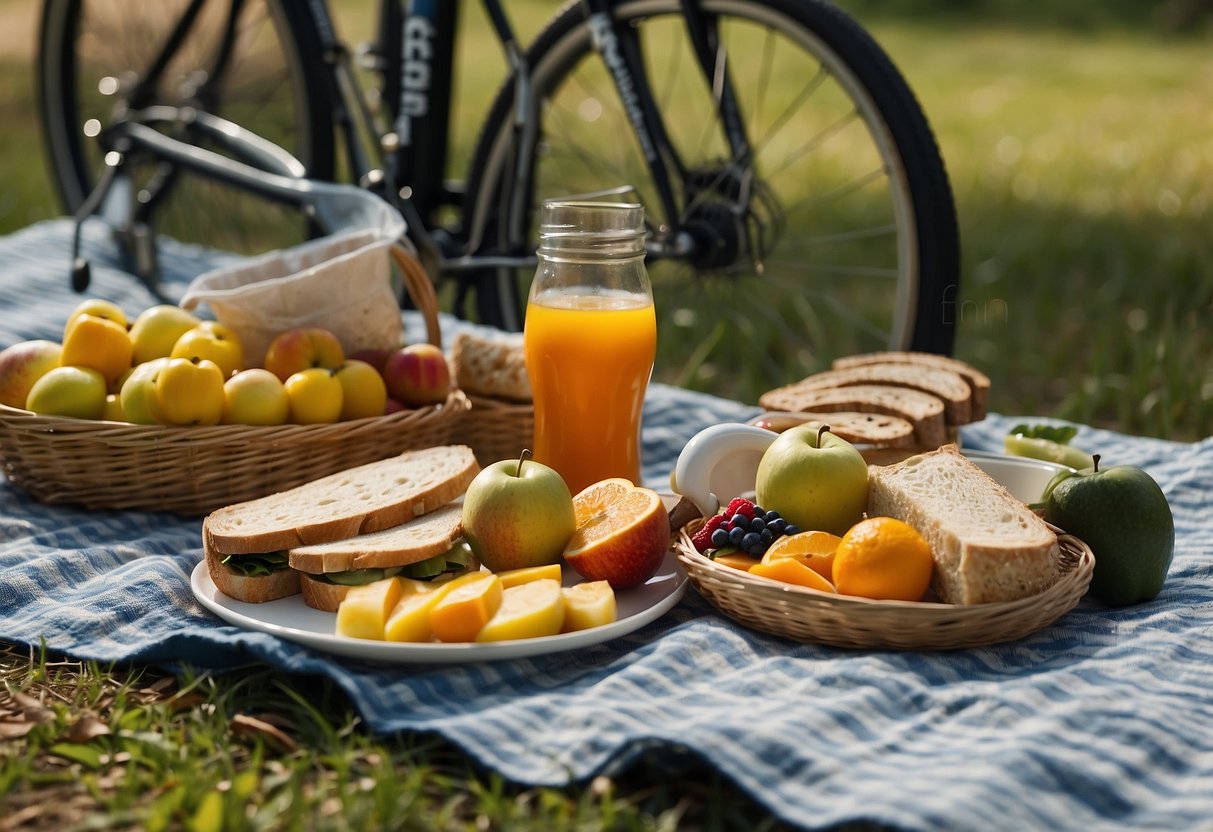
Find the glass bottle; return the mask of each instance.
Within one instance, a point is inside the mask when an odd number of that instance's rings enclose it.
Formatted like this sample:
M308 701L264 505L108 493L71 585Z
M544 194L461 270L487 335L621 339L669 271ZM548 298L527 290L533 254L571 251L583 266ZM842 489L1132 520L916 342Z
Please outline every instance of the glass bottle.
M524 330L525 359L533 394L535 411L534 458L558 470L573 494L602 479L618 476L639 484L641 475L640 437L643 402L655 358L656 324L651 287L645 267L645 232L643 206L631 202L549 201L543 207L539 232L538 266L529 297Z

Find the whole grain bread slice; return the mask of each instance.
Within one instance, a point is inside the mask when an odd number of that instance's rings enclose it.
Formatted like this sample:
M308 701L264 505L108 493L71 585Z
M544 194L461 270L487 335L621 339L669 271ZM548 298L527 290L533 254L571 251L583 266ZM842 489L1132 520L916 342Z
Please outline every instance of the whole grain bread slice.
M928 448L936 448L946 441L946 428L943 402L936 396L906 387L870 384L818 389L804 389L797 383L763 393L758 402L764 409L798 412L831 412L843 410L893 415L904 419L913 424L915 443Z
M979 421L987 416L989 394L991 383L989 377L965 361L944 355L917 351L890 351L873 352L842 357L833 361L832 369L845 369L871 364L904 363L913 365L937 367L955 372L963 378L971 389L971 421Z
M244 554L291 549L299 546L331 542L396 526L438 508L462 494L480 469L470 448L461 444L408 451L401 455L351 468L282 492L219 509L205 518L213 548L225 554Z
M1060 576L1060 551L1055 533L1041 519L953 446L948 445L887 467L869 466L869 516L890 516L914 526L930 545L935 563L933 586L943 602L964 605L1014 600L1035 595L1053 584Z
M961 425L971 422L971 390L964 378L954 371L922 365L903 363L882 363L861 365L844 369L824 371L808 376L795 384L801 390L824 389L858 385L879 384L910 388L934 395L944 402L945 422L950 425Z
M313 574L361 569L406 566L448 551L462 532L462 503L450 503L424 515L394 527L329 543L300 546L288 550L288 562L291 568Z
M851 411L833 411L825 412L769 413L751 423L779 433L796 425L807 424L818 428L823 425L829 425L831 432L849 442L883 448L906 448L915 444L913 423L901 417L888 414Z

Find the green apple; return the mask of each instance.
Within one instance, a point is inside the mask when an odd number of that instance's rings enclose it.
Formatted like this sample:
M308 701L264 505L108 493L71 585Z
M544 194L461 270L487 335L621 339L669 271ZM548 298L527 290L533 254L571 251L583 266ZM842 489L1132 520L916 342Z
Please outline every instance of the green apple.
M120 402L125 421L136 424L160 424L160 419L155 384L157 375L171 359L163 357L139 364L123 380L119 393Z
M71 417L85 419L101 419L105 410L107 391L106 381L100 372L90 368L70 366L51 369L34 383L30 389L25 408L43 415Z
M829 426L800 425L779 435L763 453L756 474L756 501L766 509L778 511L783 518L805 530L823 530L840 536L861 519L867 505L868 489L867 465L860 453L847 441L829 432Z
M1161 591L1173 556L1174 544L1174 521L1167 499L1156 481L1143 470L1125 464L1099 469L1099 455L1093 455L1093 467L1057 477L1045 499L1045 519L1088 544L1095 557L1095 566L1090 589L1093 595L1109 606L1120 607L1154 599Z
M466 540L481 563L494 572L498 572L559 562L564 549L576 526L571 493L559 473L544 464L531 460L529 451L524 450L519 459L502 460L485 467L469 485L463 504L463 532Z

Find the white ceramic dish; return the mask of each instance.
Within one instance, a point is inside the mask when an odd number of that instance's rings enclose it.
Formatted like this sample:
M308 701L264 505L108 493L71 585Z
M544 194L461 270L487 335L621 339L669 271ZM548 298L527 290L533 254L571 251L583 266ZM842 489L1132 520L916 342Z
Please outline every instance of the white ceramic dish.
M618 619L611 624L587 630L548 637L484 644L402 643L367 640L334 635L335 615L308 607L299 595L261 604L236 601L218 590L211 579L204 562L200 562L192 572L191 585L194 595L203 606L230 624L278 636L325 652L358 659L394 663L434 664L512 659L565 651L605 642L632 632L660 617L678 602L686 590L687 576L672 550L667 553L656 575L642 586L617 593ZM577 583L577 575L566 569L568 583Z
M673 477L674 488L697 505L705 517L717 512L722 501L752 493L759 459L779 434L748 424L731 423L711 426L698 433L686 444L677 461ZM996 453L966 450L965 454L1024 503L1038 502L1046 485L1057 472L1069 469L1054 463Z

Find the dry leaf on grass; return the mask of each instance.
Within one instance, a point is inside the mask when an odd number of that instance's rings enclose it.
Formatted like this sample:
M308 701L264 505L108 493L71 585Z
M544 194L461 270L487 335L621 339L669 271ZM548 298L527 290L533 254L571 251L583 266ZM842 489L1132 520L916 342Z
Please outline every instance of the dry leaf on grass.
M99 736L109 735L111 732L107 724L91 711L85 711L72 725L67 734L67 740L74 743L80 743L87 742Z
M296 742L288 735L279 728L264 720L243 714L237 714L231 718L230 729L237 737L255 737L259 736L282 749L292 751L297 748Z

